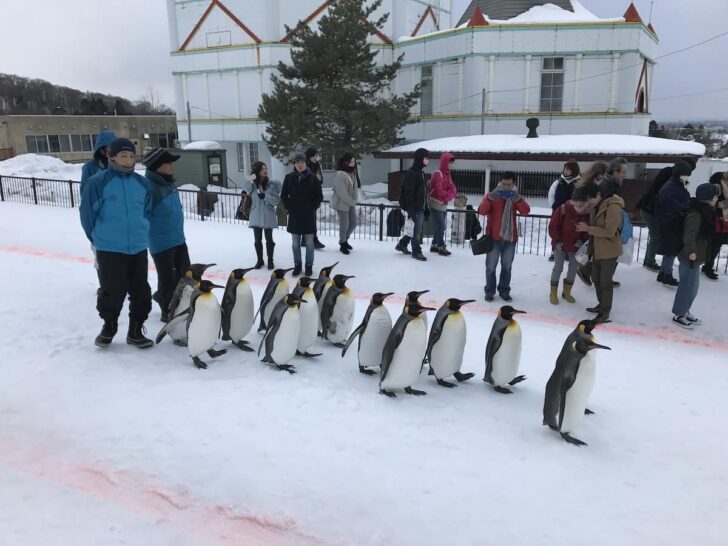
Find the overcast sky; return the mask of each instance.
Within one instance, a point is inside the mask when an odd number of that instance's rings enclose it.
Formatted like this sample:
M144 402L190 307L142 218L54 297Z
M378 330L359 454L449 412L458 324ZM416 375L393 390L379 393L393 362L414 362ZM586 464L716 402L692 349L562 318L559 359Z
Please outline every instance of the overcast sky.
M154 88L168 104L174 107L170 70L166 4L163 0L79 0L64 2L56 0L2 1L3 29L0 33L0 72L45 79L56 84L119 95L134 100L143 95L149 87ZM652 91L654 117L659 120L698 118L728 119L728 91L668 100L658 99L728 87L728 35L701 47L659 61ZM683 48L725 31L728 18L728 0L654 0L653 23L660 39L660 54ZM580 0L584 6L603 18L621 16L628 5L629 0ZM634 0L645 21L650 13L650 0ZM463 12L470 0L454 0L456 12Z

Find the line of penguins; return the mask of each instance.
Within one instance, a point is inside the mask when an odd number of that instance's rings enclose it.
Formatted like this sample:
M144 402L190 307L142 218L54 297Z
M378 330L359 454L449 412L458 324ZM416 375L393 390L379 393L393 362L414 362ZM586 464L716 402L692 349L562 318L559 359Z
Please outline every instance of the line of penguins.
M394 293L374 293L361 323L352 331L355 308L354 294L345 284L354 276L331 275L337 264L322 268L317 279L301 277L291 292L286 275L293 269L275 269L256 312L251 288L244 276L255 268L232 270L225 287L202 279L206 270L217 264L192 264L177 285L170 307L172 319L161 329L156 339L158 344L168 335L176 345L186 347L196 368L208 368L201 356L219 357L228 351L214 349L219 338L246 352L256 352L246 339L259 315L258 332L264 335L257 351L260 360L277 370L297 373L291 362L295 357L314 358L322 355L309 352L320 337L339 348L343 357L357 339L359 372L366 375L379 374L379 393L394 398L398 390L417 397L427 393L413 388L425 365L440 387L457 387L448 378L464 383L476 374L461 372L466 339L466 324L461 309L476 300L448 299L438 311L428 334L427 313L436 309L423 306L418 299L429 291L408 292L402 313L394 324L384 301ZM597 343L592 331L601 323L594 320L582 320L566 339L546 387L542 423L558 432L565 441L578 446L587 444L570 434L581 424L583 416L594 413L586 407L595 382L596 370L595 349L611 349ZM522 344L521 328L514 317L525 312L508 305L500 308L486 345L484 381L500 394L513 394L511 387L527 379L519 373ZM225 288L221 305L213 293L213 288Z

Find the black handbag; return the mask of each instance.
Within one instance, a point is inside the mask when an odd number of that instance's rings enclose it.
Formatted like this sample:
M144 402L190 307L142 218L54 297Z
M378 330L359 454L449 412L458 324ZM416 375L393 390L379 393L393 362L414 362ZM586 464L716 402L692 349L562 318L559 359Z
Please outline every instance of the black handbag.
M493 240L489 234L487 234L482 236L476 240L471 240L470 244L473 255L480 255L485 254L493 250L494 245Z

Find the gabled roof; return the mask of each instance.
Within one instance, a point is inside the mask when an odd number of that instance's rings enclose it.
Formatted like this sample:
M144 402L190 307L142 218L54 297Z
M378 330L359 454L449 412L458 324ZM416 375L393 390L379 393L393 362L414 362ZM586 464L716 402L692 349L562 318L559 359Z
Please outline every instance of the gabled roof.
M573 7L570 0L472 0L469 6L461 18L457 25L458 27L469 21L478 7L489 19L502 20L507 20L516 17L534 7L546 4L553 4L565 10L574 11Z

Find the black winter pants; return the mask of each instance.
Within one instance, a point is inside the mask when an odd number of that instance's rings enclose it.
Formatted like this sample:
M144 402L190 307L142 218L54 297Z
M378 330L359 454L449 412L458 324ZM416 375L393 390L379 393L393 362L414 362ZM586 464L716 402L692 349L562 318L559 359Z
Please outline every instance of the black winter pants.
M273 229L265 228L253 227L255 242L257 244L262 244L263 231L265 235L265 239L267 243L273 243Z
M187 269L190 265L190 260L186 243L184 243L153 255L152 256L157 273L158 282L157 287L157 300L163 313L167 312L178 282L184 275Z
M132 255L97 250L97 256L101 285L101 290L97 300L97 309L101 318L105 320L116 322L122 310L125 297L129 295L129 316L131 320L142 322L147 319L152 307L151 290L147 281L148 269L147 251Z

